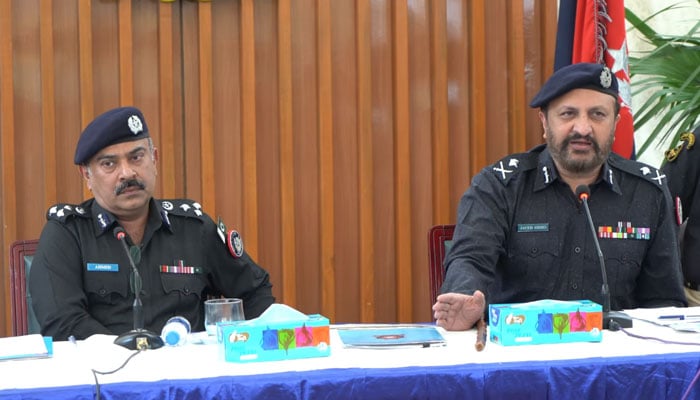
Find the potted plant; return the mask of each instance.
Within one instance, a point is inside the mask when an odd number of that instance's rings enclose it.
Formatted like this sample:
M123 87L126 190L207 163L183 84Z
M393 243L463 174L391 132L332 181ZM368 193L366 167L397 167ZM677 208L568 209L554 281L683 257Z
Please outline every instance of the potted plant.
M655 142L667 143L671 137L670 146L675 147L681 134L691 130L700 123L700 20L687 33L679 35L669 35L657 32L648 25L648 21L670 10L680 8L680 3L665 8L644 20L626 7L626 19L652 46L651 51L637 52L638 56L630 55L629 60L633 95L643 94L649 96L639 107L635 107L634 118L635 131L648 123L656 123L651 129L649 135L637 150L638 158ZM700 0L696 1L700 8Z

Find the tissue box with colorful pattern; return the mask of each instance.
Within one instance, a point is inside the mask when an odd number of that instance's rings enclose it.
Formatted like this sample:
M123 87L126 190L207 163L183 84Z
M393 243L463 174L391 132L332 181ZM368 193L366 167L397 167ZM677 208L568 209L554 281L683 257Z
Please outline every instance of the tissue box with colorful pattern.
M489 341L503 345L515 345L578 342L600 342L602 338L602 307L598 304L588 300L572 301L542 300L526 303L500 304L490 304L489 309Z
M330 356L330 343L329 320L319 314L306 315L300 313L293 318L288 318L287 313L281 318L271 318L264 313L261 317L244 322L219 325L219 341L223 348L225 361L232 362L246 362L284 360L315 357Z

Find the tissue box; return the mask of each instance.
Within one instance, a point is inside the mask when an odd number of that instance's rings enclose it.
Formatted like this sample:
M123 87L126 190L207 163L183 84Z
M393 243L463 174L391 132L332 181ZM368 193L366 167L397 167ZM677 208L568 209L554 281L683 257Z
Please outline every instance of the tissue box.
M313 314L295 320L277 321L253 320L237 323L219 325L219 341L223 348L225 361L232 362L244 362L267 361L330 356L330 346L329 320L321 315Z
M602 307L598 304L587 300L573 301L540 300L526 303L504 304L490 304L489 309L489 341L503 345L515 345L578 342L600 342L602 338Z

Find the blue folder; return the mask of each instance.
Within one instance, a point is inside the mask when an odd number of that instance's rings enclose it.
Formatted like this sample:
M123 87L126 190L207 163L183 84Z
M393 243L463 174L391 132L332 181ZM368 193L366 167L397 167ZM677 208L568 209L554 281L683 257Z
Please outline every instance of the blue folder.
M404 346L417 346L424 347L443 346L446 344L446 340L435 326L425 325L370 325L364 326L360 325L344 326L335 326L338 331L340 338L343 343L344 347L377 348Z

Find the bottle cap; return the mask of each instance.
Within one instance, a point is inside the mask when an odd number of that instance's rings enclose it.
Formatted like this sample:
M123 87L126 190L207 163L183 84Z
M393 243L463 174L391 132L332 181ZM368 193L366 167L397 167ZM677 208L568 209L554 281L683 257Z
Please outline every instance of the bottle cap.
M161 336L165 344L171 346L176 346L185 344L187 340L187 336L191 330L190 322L185 318L180 316L175 316L168 320L162 330Z
M181 337L179 333L175 330L171 330L166 333L164 340L165 339L165 344L173 346L178 345L181 339Z

